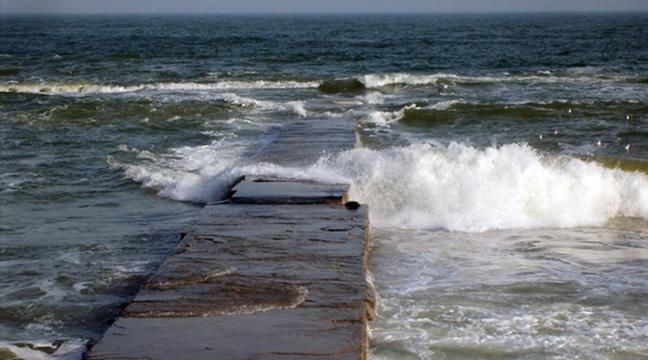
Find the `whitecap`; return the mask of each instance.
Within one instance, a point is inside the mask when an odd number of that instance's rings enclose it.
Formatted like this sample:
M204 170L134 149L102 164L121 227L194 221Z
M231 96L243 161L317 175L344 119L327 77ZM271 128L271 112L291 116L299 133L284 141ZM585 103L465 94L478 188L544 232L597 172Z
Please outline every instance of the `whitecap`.
M54 341L44 340L32 340L16 342L0 341L0 349L6 349L17 355L20 359L31 360L48 360L52 359L63 360L76 360L81 359L86 349L86 341L79 339L69 339L64 341L58 340ZM46 351L39 349L48 349Z
M240 161L243 153L248 144L228 139L224 140L216 140L206 145L192 147L184 146L170 149L168 153L156 154L125 147L125 149L136 153L138 158L152 160L134 163L121 161L109 156L106 161L112 168L121 170L125 177L140 183L145 187L155 190L161 196L176 200L195 202L206 202L219 200L223 195L232 181L236 176L232 170Z
M514 144L479 149L462 143L452 143L446 146L440 145L419 144L382 150L356 149L323 158L311 167L300 169L258 165L246 171L333 182L346 182L351 184L350 195L352 199L369 205L372 225L380 226L421 229L444 229L457 231L478 232L497 229L555 227L602 226L608 221L618 216L648 218L648 177L643 174L605 168L595 163L567 157L551 158L542 155L528 145Z
M50 95L57 95L74 96L98 94L112 94L129 93L143 91L173 92L182 91L205 91L239 89L289 89L314 88L318 86L319 82L279 81L268 81L259 80L255 81L223 81L206 83L188 82L164 83L151 83L127 85L115 84L58 82L36 82L30 83L26 82L0 83L0 92L35 93Z
M459 99L455 99L451 100L441 101L439 102L434 104L427 107L426 106L427 109L440 110L447 110L453 107L454 105L458 104L462 104L466 103L463 100Z
M384 126L382 127L390 126L391 124L400 120L404 117L406 111L411 109L415 109L417 108L416 104L409 104L400 109L396 111L382 111L376 110L370 111L366 113L361 117L361 121L365 123L370 123L379 126Z

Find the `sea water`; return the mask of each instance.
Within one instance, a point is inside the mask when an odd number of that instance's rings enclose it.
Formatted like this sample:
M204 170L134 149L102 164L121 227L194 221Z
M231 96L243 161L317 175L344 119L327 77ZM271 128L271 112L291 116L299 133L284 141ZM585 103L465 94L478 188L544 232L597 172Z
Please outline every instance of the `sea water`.
M372 359L573 358L636 359L648 354L648 73L648 14L540 14L530 15L293 16L0 16L0 212L0 345L24 357L79 357L87 342L98 338L118 311L177 243L179 236L204 203L220 199L233 179L240 174L270 174L351 184L351 198L369 205L372 239L371 269L379 297L378 319L370 324ZM309 166L283 167L255 161L255 156L290 121L320 121L334 118L356 123L359 139L354 150L329 152Z

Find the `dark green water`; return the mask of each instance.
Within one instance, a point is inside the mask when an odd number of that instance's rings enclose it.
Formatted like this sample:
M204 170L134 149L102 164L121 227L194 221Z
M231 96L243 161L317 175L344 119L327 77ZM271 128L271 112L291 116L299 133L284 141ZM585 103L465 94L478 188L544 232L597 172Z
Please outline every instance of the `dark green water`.
M648 223L648 14L546 14L536 15L327 16L220 16L22 16L0 17L0 274L0 338L6 342L68 340L67 352L100 335L112 317L177 242L179 233L207 201L216 200L237 173L273 173L352 183L352 196L370 205L375 247L372 266L382 301L380 318L372 324L373 358L639 358L648 352ZM356 150L326 156L311 167L283 169L256 163L253 156L291 120L334 118L357 122L361 140ZM591 159L626 170L613 170L599 165Z

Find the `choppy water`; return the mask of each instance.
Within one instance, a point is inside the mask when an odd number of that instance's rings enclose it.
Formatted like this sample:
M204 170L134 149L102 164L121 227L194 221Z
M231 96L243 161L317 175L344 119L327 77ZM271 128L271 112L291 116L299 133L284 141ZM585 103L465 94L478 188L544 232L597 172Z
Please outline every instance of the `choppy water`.
M58 353L78 354L85 341L97 338L115 313L177 242L178 234L200 209L199 203L218 199L231 179L239 173L269 173L351 183L351 196L370 205L374 247L372 265L380 298L380 318L371 324L373 358L642 358L648 351L648 90L648 16L644 14L584 15L493 15L293 17L0 17L0 129L2 133L0 189L1 228L0 335L6 346L21 341L44 343L68 340ZM322 120L335 117L357 123L361 142L354 151L326 154L312 166L288 169L255 162L254 157L291 119Z

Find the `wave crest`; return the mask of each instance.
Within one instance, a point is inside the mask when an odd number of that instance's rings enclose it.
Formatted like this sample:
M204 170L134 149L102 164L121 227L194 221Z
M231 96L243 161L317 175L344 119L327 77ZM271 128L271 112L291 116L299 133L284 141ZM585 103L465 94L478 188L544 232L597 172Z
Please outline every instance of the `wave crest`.
M128 85L89 83L50 82L28 83L4 83L0 84L0 93L30 93L50 95L79 95L102 94L116 94L143 91L199 91L218 90L241 89L284 89L315 88L320 84L316 82L284 81L272 81L258 80L256 81L224 81L208 83L187 82L169 83L155 83Z
M323 174L325 179L344 180L351 184L350 194L353 199L369 205L372 223L381 226L407 228L439 228L457 231L478 232L497 229L557 227L602 226L610 219L620 216L648 218L648 177L640 173L609 169L595 163L567 157L552 158L544 157L528 145L516 144L480 149L458 143L453 143L448 146L421 144L383 150L356 149L322 159L308 169L257 168L257 172L272 172L278 175L322 180Z
M113 157L108 157L107 162L112 168L121 170L126 178L139 182L142 186L156 191L160 196L176 200L203 203L220 200L224 196L235 176L233 168L239 162L247 144L224 140L226 141L215 141L210 144L194 147L185 146L171 149L167 154L154 154L149 151L120 146L121 151L135 154L138 160L133 162L119 160Z

